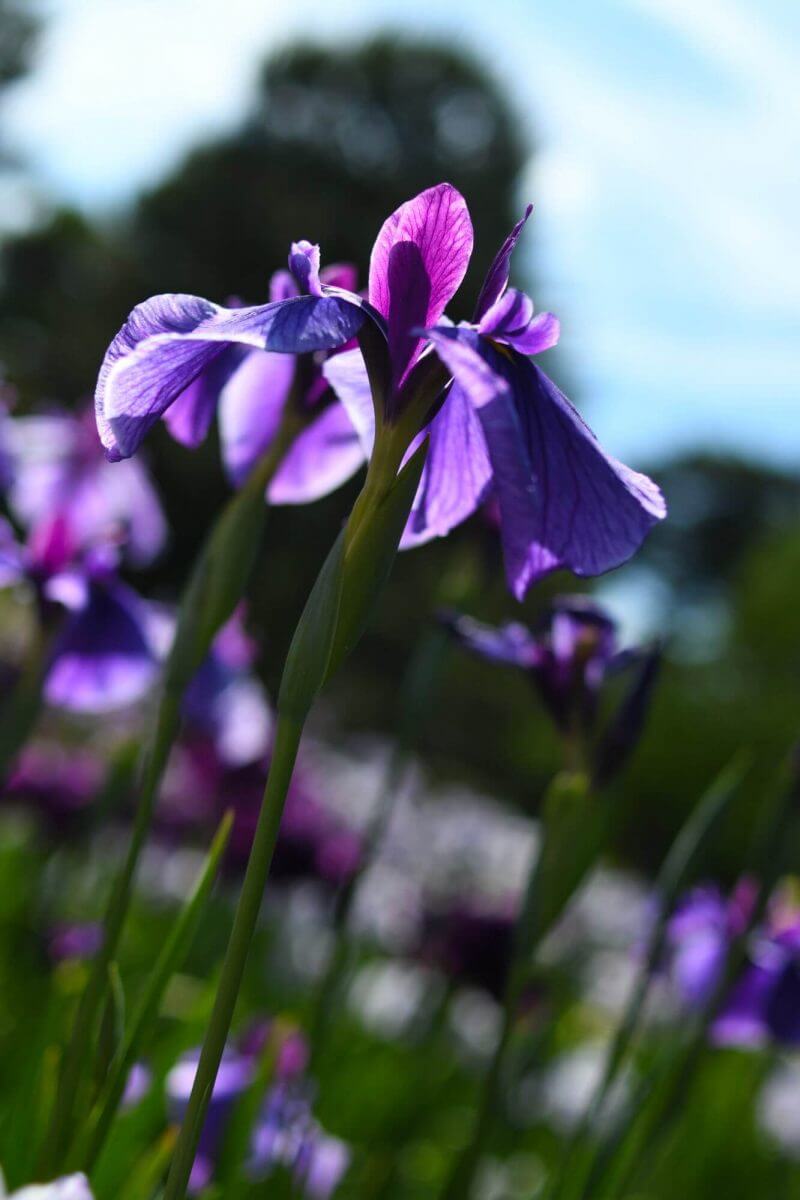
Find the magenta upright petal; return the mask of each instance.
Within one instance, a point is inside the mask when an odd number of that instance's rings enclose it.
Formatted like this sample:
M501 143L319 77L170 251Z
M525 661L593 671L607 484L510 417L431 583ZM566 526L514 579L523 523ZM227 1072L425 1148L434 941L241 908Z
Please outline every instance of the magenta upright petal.
M303 504L321 498L341 486L363 465L367 458L360 438L343 406L334 402L322 411L307 428L303 430L288 449L267 491L267 498L271 504Z
M443 327L430 333L439 354L477 408L494 473L494 487L501 513L501 529L508 580L515 596L520 600L535 580L558 568L567 568L579 575L598 575L626 561L639 547L650 528L667 514L663 499L655 483L608 456L573 407L547 376L522 356L500 354L472 329Z
M293 356L266 352L251 352L244 360L225 385L219 397L219 427L222 457L228 475L234 485L241 485L256 462L272 442L279 426L295 372L295 361Z
M97 425L104 446L110 458L125 458L134 453L150 427L223 350L234 345L293 354L332 348L348 342L364 321L364 311L350 298L334 296L302 296L250 308L226 309L198 297L178 294L154 297L135 308L107 351L99 376L95 399Z
M399 383L418 356L424 342L410 331L436 324L464 278L473 247L472 224L464 198L450 184L440 184L423 192L397 209L384 223L372 251L369 278L369 302L387 319L389 346L395 383Z
M454 385L439 412L429 426L429 447L420 483L400 545L401 549L420 544L438 536L443 536L471 515L482 501L492 481L492 470L480 422L468 397L458 385Z

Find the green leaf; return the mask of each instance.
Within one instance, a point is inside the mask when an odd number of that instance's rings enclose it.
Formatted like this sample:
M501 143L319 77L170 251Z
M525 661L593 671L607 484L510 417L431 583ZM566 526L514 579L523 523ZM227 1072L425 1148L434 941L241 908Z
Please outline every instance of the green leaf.
M102 1148L124 1091L130 1069L139 1056L144 1039L157 1016L163 996L172 977L182 963L195 936L229 838L234 814L228 812L223 819L215 836L193 891L180 913L157 959L144 993L132 1018L128 1033L112 1064L108 1079L75 1161L85 1169L91 1168Z
M94 1062L94 1090L99 1091L123 1040L125 1027L125 1007L124 994L118 964L113 960L108 967L108 993L105 1007L100 1025Z

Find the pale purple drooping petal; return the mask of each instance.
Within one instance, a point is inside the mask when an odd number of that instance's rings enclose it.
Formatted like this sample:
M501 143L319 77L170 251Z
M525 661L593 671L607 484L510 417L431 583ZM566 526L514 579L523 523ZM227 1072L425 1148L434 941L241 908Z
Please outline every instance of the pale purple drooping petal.
M295 373L295 361L291 355L255 351L247 355L225 385L219 397L219 428L222 458L229 478L235 486L241 485L255 464L272 442L278 430Z
M305 504L329 494L349 479L367 461L362 443L345 408L336 402L323 410L294 440L286 452L267 490L267 498L271 504Z
M443 360L474 404L481 422L493 470L494 488L501 514L501 530L508 581L516 598L521 599L535 580L558 568L567 568L579 575L598 575L623 563L636 551L651 527L667 513L657 485L608 456L576 411L548 377L525 358L500 354L473 329L442 327L429 333Z
M350 299L332 295L302 296L251 308L226 309L196 296L169 294L153 297L136 307L110 346L100 370L95 399L96 417L101 440L110 458L126 458L135 452L149 429L189 385L226 349L235 346L294 354L333 348L350 341L364 320L364 310Z
M492 482L492 469L481 425L470 400L457 383L452 388L441 409L428 427L429 446L419 486L400 545L401 549L424 543L432 538L445 535L471 515L482 502Z
M351 349L332 356L323 363L322 373L334 391L339 401L347 412L353 426L357 432L365 454L371 455L374 443L375 429L374 407L367 370L360 349Z
M174 440L189 448L197 448L205 439L213 421L220 392L230 377L235 373L247 351L239 346L231 346L221 352L188 386L173 402L163 415L164 422Z

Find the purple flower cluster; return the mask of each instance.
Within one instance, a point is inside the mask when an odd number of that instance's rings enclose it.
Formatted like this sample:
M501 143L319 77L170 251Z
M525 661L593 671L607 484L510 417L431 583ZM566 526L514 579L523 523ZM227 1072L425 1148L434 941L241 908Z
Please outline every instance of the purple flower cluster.
M266 1043L272 1040L270 1027L262 1027L246 1036L238 1046L229 1046L222 1057L190 1177L190 1192L195 1195L211 1183L231 1119L240 1100L255 1083L261 1054L276 1053L272 1081L268 1086L249 1137L245 1171L251 1180L266 1179L277 1167L290 1172L301 1195L311 1200L329 1200L349 1166L350 1153L345 1143L325 1132L313 1117L309 1097L309 1086L304 1074L308 1056L304 1041L298 1033L283 1034L275 1051ZM193 1050L182 1057L166 1078L168 1107L175 1122L183 1119L196 1073L199 1053Z
M800 913L775 905L763 925L755 929L749 939L744 967L724 998L710 1031L716 1044L751 1047L774 1043L792 1047L800 1046ZM715 886L698 887L685 897L670 920L668 928L668 971L679 996L688 1007L700 1008L710 1000L721 982L731 943L747 929L755 897L755 886L744 880L727 900Z
M138 306L108 348L96 390L96 422L109 458L117 460L133 456L152 425L163 417L180 439L196 445L219 405L224 458L233 479L239 481L276 434L289 400L309 418L269 489L273 502L300 502L326 493L350 476L371 453L377 436L413 417L406 441L428 438L427 460L402 543L408 547L445 534L491 497L497 504L509 586L518 598L540 577L563 566L582 576L605 572L628 559L666 510L657 486L607 455L566 398L530 357L555 345L560 327L551 313L535 314L530 297L508 286L511 257L531 209L514 228L491 265L471 323L451 324L444 313L465 275L474 242L466 201L451 185L441 183L400 206L385 222L373 247L366 298L355 293L349 268L319 269L320 249L306 241L292 245L288 270L273 277L270 303L253 307L223 307L198 297L173 293L154 297ZM323 379L332 385L342 407L321 396ZM377 333L363 341L365 323ZM361 348L346 346L357 335Z

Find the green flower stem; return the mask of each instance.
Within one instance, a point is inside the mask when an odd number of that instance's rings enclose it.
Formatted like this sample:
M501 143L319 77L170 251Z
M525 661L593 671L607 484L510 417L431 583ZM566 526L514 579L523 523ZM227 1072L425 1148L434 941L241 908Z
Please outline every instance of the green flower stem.
M62 1061L50 1123L40 1155L39 1168L44 1177L59 1170L86 1098L82 1085L91 1053L98 1015L105 999L109 963L114 959L130 903L138 861L149 832L158 791L171 750L180 727L182 696L221 626L229 618L244 591L257 552L266 517L264 493L297 429L294 418L286 420L274 443L253 470L243 489L228 502L200 554L182 597L174 643L164 670L164 681L152 731L144 746L137 807L125 861L112 887L103 922L103 942L78 1005L71 1037Z
M302 731L302 725L279 715L270 770L251 852L220 977L217 994L207 1030L187 1111L177 1142L163 1200L182 1200L185 1194L206 1112L228 1035L252 937L260 909Z
M163 1200L183 1200L212 1090L227 1039L281 821L285 801L306 717L322 687L360 638L373 605L389 573L419 481L426 447L420 448L398 474L408 441L404 430L388 428L378 437L363 487L345 527L324 564L302 614L287 657L277 704L278 718L271 765L254 840L185 1119L180 1130Z

